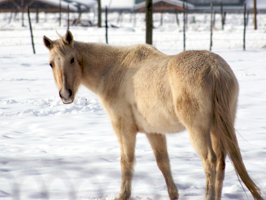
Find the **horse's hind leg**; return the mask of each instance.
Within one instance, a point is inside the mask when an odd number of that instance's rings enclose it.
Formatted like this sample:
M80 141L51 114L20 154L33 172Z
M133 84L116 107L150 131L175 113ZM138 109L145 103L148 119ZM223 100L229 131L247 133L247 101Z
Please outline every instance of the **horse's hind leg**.
M215 200L220 200L221 198L222 190L223 186L223 182L225 173L225 165L226 167L225 161L226 153L219 137L219 131L212 129L211 132L211 136L213 149L217 157L216 173L215 192L216 195Z
M204 168L206 179L206 189L205 200L214 200L215 198L215 190L216 170L216 162L217 158L212 148L212 146L210 132L208 129L202 129L202 127L198 127L196 130L194 126L193 128L190 129L188 128L190 136L190 140L192 145L200 157Z
M157 164L159 168L163 174L164 177L167 185L169 196L171 200L178 199L178 191L175 184L174 183L172 176L170 167L170 163L167 150L167 146L166 139L165 135L157 134L146 134L147 137L150 143L156 158Z

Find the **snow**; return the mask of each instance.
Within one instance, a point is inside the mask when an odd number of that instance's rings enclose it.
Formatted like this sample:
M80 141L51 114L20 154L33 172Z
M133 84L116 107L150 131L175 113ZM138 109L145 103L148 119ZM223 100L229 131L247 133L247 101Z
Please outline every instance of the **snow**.
M120 151L108 117L94 94L85 88L81 87L73 104L65 105L60 101L51 70L48 64L48 50L43 47L42 38L44 34L53 39L58 38L56 30L61 34L65 33L65 23L60 28L55 20L57 15L51 15L40 14L40 19L47 19L33 24L37 55L33 55L30 44L29 31L27 27L21 27L21 22L1 23L0 44L0 139L0 198L4 200L11 199L46 199L111 200L118 196L120 185ZM266 50L261 48L266 44L265 29L266 20L265 15L258 15L259 29L253 32L251 17L247 32L247 50L242 52L242 15L228 15L224 31L220 30L219 15L215 26L213 51L223 57L229 64L235 73L240 85L240 92L236 124L237 134L244 162L251 176L265 193L266 183L265 165L266 161L266 119L265 115L266 107L266 54ZM201 162L190 144L187 132L168 136L168 147L173 176L180 193L180 199L195 200L204 200L205 188L205 177ZM137 200L157 199L164 200L168 199L166 185L162 175L157 166L152 151L144 134L137 135L135 175L133 182L132 199ZM160 50L169 54L175 54L182 51L182 17L180 16L180 28L176 25L174 15L165 14L164 26L159 25L160 15L155 15L154 45ZM125 15L122 23L116 24L118 14L111 14L110 23L118 25L120 29L109 29L109 43L116 45L127 45L139 43L144 43L145 32L144 25L144 15L138 15L136 26L130 20L130 15ZM209 49L209 15L196 14L196 25L190 19L194 16L189 16L189 22L187 36L187 49ZM227 163L223 192L223 200L244 199L253 199L248 191L244 192L236 176L231 162L227 158ZM70 27L76 39L89 42L105 42L104 35L104 29L99 29L95 27ZM8 14L0 14L0 19L8 18ZM91 15L84 15L83 18L90 19Z

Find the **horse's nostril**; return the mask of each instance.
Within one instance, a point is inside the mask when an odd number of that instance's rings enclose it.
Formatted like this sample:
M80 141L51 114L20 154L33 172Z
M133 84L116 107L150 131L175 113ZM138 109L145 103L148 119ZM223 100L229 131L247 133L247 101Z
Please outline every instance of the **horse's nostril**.
M71 89L67 90L69 91L69 97L73 96L72 95L72 90Z
M61 99L65 100L69 100L71 98L72 94L73 94L71 89L64 90L64 89L61 91L59 91L59 95Z

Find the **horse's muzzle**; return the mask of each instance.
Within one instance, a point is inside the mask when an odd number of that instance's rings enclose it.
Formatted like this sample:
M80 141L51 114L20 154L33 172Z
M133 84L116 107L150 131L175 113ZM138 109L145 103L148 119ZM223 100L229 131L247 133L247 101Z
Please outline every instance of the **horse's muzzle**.
M61 99L64 104L69 104L73 102L72 95L73 94L71 89L64 89L60 91L59 90L59 95Z

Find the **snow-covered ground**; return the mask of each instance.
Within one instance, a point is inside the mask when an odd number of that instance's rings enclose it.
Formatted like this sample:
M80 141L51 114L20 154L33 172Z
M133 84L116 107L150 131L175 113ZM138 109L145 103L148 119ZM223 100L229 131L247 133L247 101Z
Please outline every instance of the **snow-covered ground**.
M107 116L103 110L96 96L86 89L81 87L74 103L70 105L63 105L59 97L48 62L48 51L42 46L42 38L44 34L53 39L57 39L56 30L63 35L65 31L65 26L59 27L53 16L47 16L47 19L39 24L33 24L37 55L33 55L30 44L29 31L27 27L20 28L21 22L1 23L0 42L0 153L0 199L76 199L80 200L91 199L114 199L118 194L120 186L120 154L119 147ZM242 15L228 15L225 30L221 31L217 14L217 22L214 34L214 52L222 56L230 65L234 71L240 83L240 94L236 124L240 148L248 171L265 193L266 189L266 119L265 115L266 107L266 50L260 47L266 45L266 15L258 15L259 31L252 31L252 17L247 32L247 51L242 51ZM170 156L173 175L180 193L180 199L195 200L203 200L205 192L205 177L200 160L190 144L187 132L168 136L168 148ZM156 164L152 151L144 134L139 134L137 138L135 175L133 182L132 200L158 199L168 199L166 184ZM179 28L175 22L175 15L166 15L164 25L159 27L159 14L155 23L154 38L154 45L165 53L174 54L181 52L183 47L182 40L182 23ZM121 29L110 29L109 43L116 45L126 45L138 43L144 43L145 33L143 22L143 16L138 16L135 27L128 14L120 25ZM209 15L195 15L197 24L189 23L187 37L187 49L209 49ZM240 199L253 199L248 191L245 195L229 160L227 160L226 176L224 182L223 199L227 200ZM105 42L104 35L104 29L80 27L71 27L74 37L78 40L98 42ZM111 23L115 24L117 19L114 13ZM0 14L2 20L10 15Z

